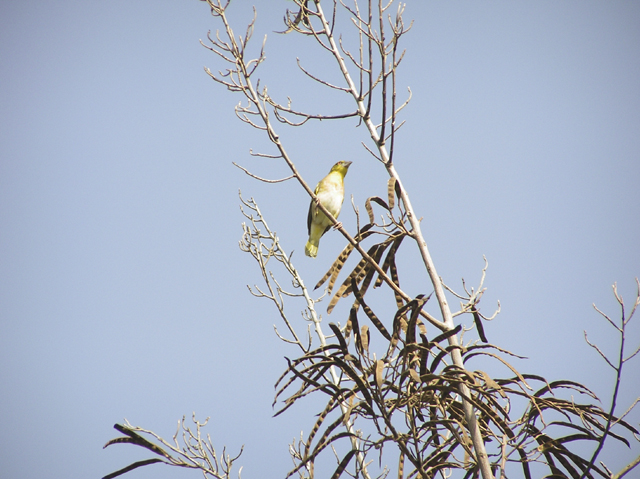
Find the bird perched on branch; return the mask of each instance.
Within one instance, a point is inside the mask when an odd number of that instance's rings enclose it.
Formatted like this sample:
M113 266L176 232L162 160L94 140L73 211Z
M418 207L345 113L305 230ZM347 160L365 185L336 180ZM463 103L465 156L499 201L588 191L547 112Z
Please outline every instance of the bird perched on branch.
M318 198L319 202L337 219L340 212L344 198L344 178L352 162L348 161L338 161L331 169L328 175L319 182L315 189L315 194ZM305 247L305 255L315 258L317 255L320 238L330 229L332 223L329 219L319 208L316 202L312 199L309 209L307 221L309 237Z

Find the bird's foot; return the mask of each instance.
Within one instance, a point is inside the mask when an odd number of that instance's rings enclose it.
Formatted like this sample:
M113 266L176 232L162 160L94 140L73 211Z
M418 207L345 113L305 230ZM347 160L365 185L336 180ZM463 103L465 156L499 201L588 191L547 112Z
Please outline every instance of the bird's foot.
M334 230L336 230L340 228L342 228L342 226L343 226L341 222L337 222L333 227Z

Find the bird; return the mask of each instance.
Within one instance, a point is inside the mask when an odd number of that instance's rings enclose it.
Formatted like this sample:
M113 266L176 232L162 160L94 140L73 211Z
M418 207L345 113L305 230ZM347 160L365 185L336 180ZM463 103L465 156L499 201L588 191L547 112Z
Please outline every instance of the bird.
M344 179L352 162L350 161L338 161L331 169L328 175L321 180L317 185L314 192L317 197L319 202L337 219L341 210L344 198ZM320 210L316 201L312 199L309 209L307 220L309 238L305 247L305 255L314 258L317 256L320 238L330 229L332 223L326 215Z

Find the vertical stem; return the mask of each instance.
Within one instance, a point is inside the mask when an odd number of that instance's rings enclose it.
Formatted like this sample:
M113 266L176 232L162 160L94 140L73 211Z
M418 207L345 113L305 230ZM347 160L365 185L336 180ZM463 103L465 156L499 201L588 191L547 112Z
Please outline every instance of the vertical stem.
M618 292L615 283L613 287L615 296L619 303L621 308L621 327L619 328L620 336L620 345L617 368L615 367L616 373L615 386L613 391L611 404L605 427L598 445L591 458L588 465L580 476L580 479L584 479L591 469L604 446L604 444L609 434L610 429L617 402L624 360L625 330L626 325L625 316L624 303L617 293Z
M381 159L385 165L390 176L394 178L400 187L400 195L412 228L412 236L417 242L423 262L426 268L435 292L444 323L449 330L455 327L450 309L441 283L420 228L420 223L415 214L407 193L393 164L390 160L388 151L371 119L367 114L366 106L359 96L356 86L353 81L333 36L330 32L329 26L319 1L316 1L318 16L321 21L332 51L352 95L357 104L358 110L374 142L377 146ZM460 384L459 390L463 398L462 400L465 417L483 479L494 479L473 406L464 397L470 397L471 392L465 384ZM451 357L454 364L464 370L457 334L448 338L449 345L453 347ZM382 64L383 73L386 65Z

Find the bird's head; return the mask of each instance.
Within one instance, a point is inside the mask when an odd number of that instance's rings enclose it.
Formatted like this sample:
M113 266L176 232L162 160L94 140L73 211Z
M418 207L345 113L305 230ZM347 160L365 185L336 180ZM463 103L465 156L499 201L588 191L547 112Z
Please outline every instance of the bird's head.
M347 173L349 166L353 163L350 161L339 161L332 167L330 172L337 172L341 174L343 178Z

